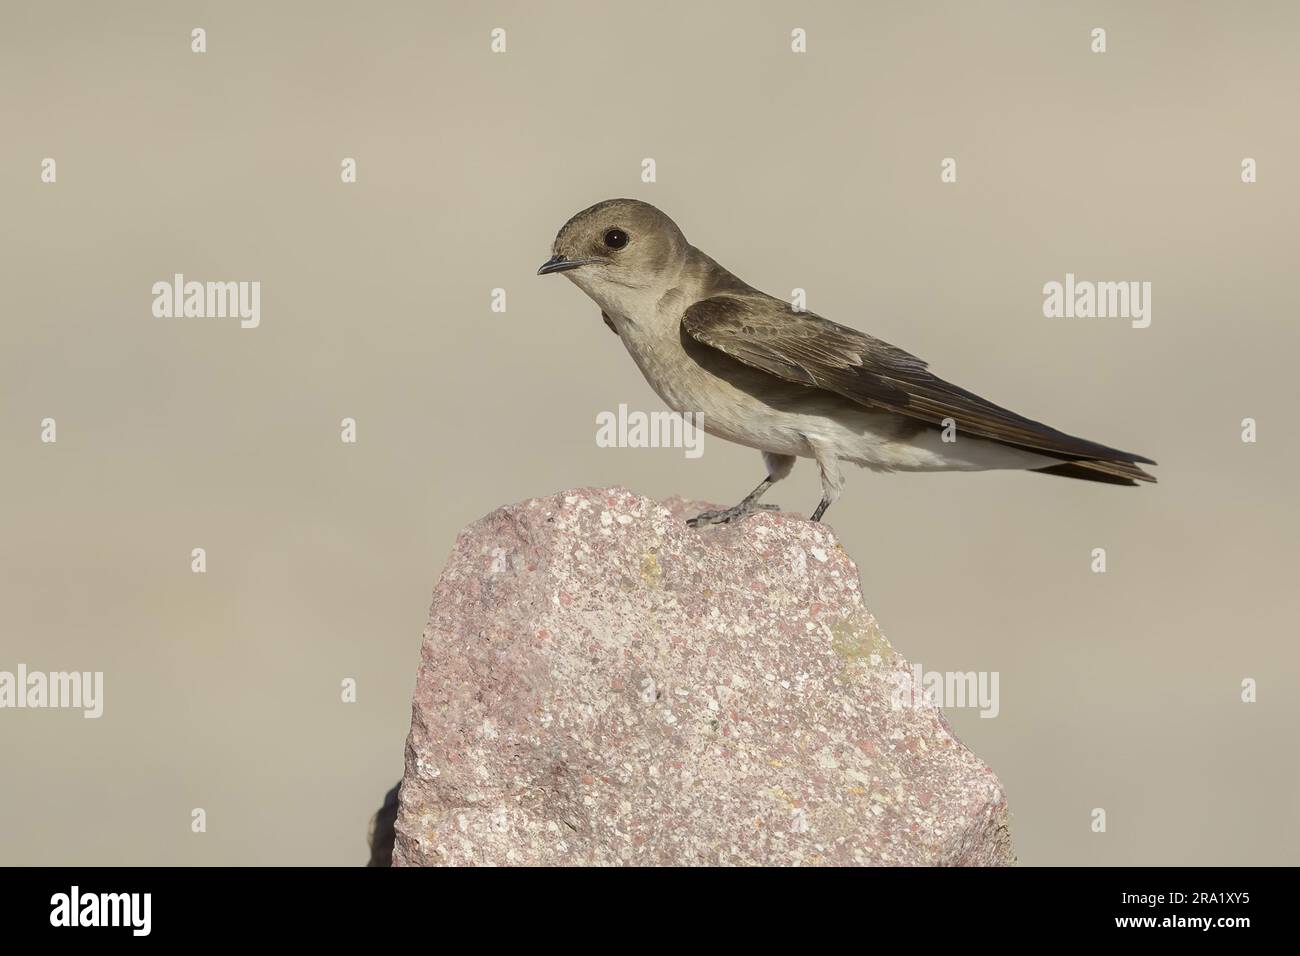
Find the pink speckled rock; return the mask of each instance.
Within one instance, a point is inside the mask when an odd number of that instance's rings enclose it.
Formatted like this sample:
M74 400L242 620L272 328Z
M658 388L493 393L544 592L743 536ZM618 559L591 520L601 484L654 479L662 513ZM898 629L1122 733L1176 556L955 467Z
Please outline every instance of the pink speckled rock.
M1004 791L993 773L955 738L937 708L894 705L898 682L909 680L910 666L886 641L863 602L856 568L828 527L786 514L758 514L732 526L692 530L682 520L702 506L650 500L621 489L581 489L501 508L462 531L437 586L422 647L396 832L394 865L533 864L1007 864L1013 862Z

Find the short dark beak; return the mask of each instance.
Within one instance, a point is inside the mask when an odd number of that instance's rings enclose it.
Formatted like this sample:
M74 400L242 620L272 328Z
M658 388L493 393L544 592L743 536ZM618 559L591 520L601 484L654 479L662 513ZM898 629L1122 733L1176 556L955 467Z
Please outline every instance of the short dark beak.
M554 255L539 267L537 274L542 275L567 271L589 264L601 261L594 258L576 259L571 260L562 255Z

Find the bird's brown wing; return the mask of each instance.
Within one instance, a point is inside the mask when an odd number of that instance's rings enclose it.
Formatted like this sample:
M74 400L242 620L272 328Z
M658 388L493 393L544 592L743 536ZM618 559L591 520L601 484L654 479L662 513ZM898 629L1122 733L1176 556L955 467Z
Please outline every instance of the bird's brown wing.
M683 315L682 328L690 337L748 365L788 381L827 390L864 405L896 412L937 426L952 418L959 434L965 433L1071 461L1086 462L1089 468L1127 478L1155 481L1135 463L1155 463L1146 458L1075 437L1013 413L933 375L923 360L878 339L807 312L796 312L786 303L768 296L718 295L696 302Z

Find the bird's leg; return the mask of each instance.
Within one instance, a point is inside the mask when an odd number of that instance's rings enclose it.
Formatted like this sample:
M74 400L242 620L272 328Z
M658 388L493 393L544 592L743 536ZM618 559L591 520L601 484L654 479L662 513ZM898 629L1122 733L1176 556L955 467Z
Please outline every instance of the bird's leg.
M706 511L695 517L687 520L687 525L694 528L715 524L729 523L759 511L780 511L779 506L759 503L761 496L775 483L788 475L796 459L792 456L776 455L764 452L763 456L768 468L768 474L762 482L738 504L730 508L718 511Z
M811 522L819 522L831 504L839 497L844 481L833 450L805 436L812 448L821 473L823 496L810 518Z

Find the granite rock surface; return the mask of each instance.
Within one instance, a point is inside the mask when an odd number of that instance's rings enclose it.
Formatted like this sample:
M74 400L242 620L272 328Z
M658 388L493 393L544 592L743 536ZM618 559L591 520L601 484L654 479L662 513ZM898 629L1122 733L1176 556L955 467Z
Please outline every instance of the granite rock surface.
M887 642L863 600L858 571L829 528L786 513L761 513L729 526L690 530L682 520L705 505L651 500L619 488L573 490L500 508L461 531L436 588L422 646L396 826L393 865L1001 865L1013 862L1005 794L993 772L954 737L941 711L912 691L912 667Z

